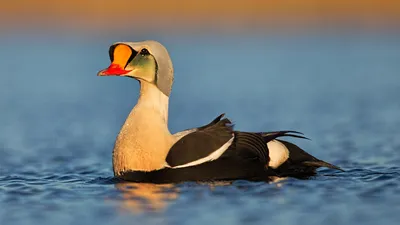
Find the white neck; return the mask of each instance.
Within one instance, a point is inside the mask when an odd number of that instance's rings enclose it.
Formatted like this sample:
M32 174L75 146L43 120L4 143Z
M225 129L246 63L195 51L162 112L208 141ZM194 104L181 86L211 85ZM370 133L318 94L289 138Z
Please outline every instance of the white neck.
M160 169L164 167L167 154L174 141L173 137L169 132L167 124L168 120L168 107L169 97L165 95L153 84L143 81L142 80L139 99L136 105L131 112L125 122L117 138L113 153L113 167L115 175L119 175L125 171L150 171Z
M134 109L142 109L155 111L159 113L161 117L164 121L167 126L168 122L168 115L169 97L164 94L154 85L150 83L143 81L140 82L141 86L139 98L137 103Z

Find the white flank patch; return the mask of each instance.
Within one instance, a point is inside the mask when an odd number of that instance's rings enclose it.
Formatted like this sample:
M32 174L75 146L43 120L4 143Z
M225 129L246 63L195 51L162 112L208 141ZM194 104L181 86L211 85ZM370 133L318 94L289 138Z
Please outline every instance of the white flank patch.
M201 164L206 162L215 160L219 158L229 147L232 143L234 139L234 135L232 138L218 149L209 155L203 158L193 161L192 162L170 168L181 168L193 166Z
M273 140L267 143L267 144L269 151L270 162L269 162L268 166L275 169L277 168L286 161L289 157L289 151L286 146L282 143L276 140Z

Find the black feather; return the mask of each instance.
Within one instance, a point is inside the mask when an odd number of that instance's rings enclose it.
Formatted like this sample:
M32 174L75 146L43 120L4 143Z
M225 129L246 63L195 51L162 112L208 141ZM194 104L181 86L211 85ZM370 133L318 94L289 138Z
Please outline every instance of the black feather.
M191 133L183 137L174 144L171 148L167 156L166 161L171 167L182 165L204 158L208 156L221 147L230 140L233 136L233 126L229 120L230 119L225 118L225 119L220 120L214 124L205 127L197 131Z
M289 137L293 137L305 139L309 139L307 137L301 136L300 135L305 135L304 134L300 132L287 130L288 131L282 131L266 132L262 132L256 133L263 137L265 142L268 142L275 139L279 137L283 137L285 136ZM301 134L299 135L297 135L295 134Z
M232 146L230 150L233 151L237 152L237 154L248 157L257 158L261 163L266 164L269 162L269 155L268 148L266 144L266 143L261 136L255 133L246 132L242 132L236 131L235 134L235 138L234 143L236 144L232 145Z
M221 114L208 124L197 128L197 130L202 130L209 127L214 125L218 123L225 115L225 113L223 113Z
M291 137L304 139L308 139L303 133L291 130L267 132L248 132L234 131L232 122L221 114L208 124L201 127L195 128L193 132L188 134L180 139L172 146L166 159L167 163L172 167L186 164L208 156L225 144L234 136L233 142L223 154L217 159L192 166L180 168L165 168L160 170L148 172L133 171L124 173L121 178L127 180L139 182L167 183L171 182L192 181L204 181L227 180L243 179L248 180L260 180L269 181L271 176L306 178L315 175L316 168L325 167L341 170L340 168L316 158L292 143L278 139L280 137ZM267 143L273 140L278 141L285 145L289 152L289 158L277 168L274 169L267 166L270 160L269 155L269 151Z
M288 160L278 167L279 168L273 169L281 176L292 176L294 177L308 175L314 175L317 168L321 167L325 167L329 168L344 171L338 167L324 161L320 160L306 152L295 144L285 141L276 139L280 142L284 144L289 151L289 156Z

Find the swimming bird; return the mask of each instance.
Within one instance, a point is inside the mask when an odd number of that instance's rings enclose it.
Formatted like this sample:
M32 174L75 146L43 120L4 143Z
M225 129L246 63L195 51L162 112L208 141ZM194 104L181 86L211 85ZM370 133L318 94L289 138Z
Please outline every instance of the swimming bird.
M173 64L166 48L160 42L149 40L140 42L118 42L111 45L109 49L109 54L111 65L98 73L98 76L119 76L133 78L140 82L140 92L139 99L127 118L116 139L113 151L113 169L115 177L129 181L153 183L171 183L187 181L228 181L240 179L247 180L263 180L268 181L275 177L291 177L304 178L315 175L317 167L325 167L341 171L339 167L318 159L309 154L294 144L277 138L286 137L305 138L302 133L295 131L253 132L246 132L235 130L230 120L223 113L206 125L171 134L168 128L168 107L174 76Z

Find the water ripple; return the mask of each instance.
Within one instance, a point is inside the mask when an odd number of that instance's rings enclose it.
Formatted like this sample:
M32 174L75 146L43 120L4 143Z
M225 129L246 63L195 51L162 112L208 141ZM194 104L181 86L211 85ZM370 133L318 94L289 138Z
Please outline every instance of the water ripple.
M162 37L171 49L177 78L171 98L169 125L173 132L208 121L220 112L226 112L240 130L265 130L294 129L306 133L313 141L293 140L317 157L341 166L346 172L321 169L318 175L308 180L287 179L272 183L242 181L210 183L187 182L178 184L160 185L123 182L113 178L111 158L114 139L138 95L137 83L122 79L96 79L95 72L107 63L107 45L115 40L97 38L71 40L65 37L51 41L20 37L6 45L0 40L0 69L15 64L11 71L2 71L0 86L0 225L53 224L283 224L331 225L336 224L390 225L399 223L400 181L400 116L400 105L398 99L400 95L400 38L368 37L364 35L308 35L248 37L249 33L244 37L205 37ZM131 34L122 39L134 40Z

